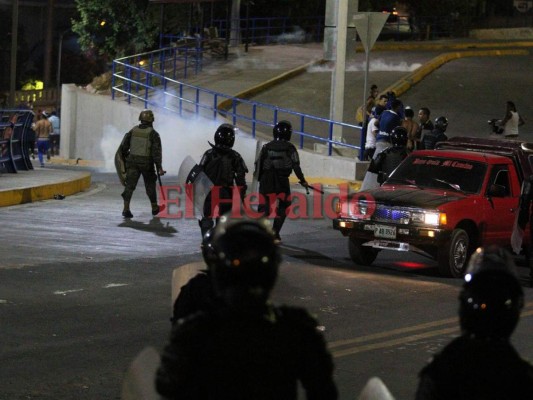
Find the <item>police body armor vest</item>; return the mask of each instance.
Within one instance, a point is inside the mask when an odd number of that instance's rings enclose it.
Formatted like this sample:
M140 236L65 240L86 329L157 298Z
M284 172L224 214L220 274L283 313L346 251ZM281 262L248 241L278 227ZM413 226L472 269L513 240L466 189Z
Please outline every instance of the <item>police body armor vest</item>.
M151 145L150 136L154 128L150 127L142 128L138 126L132 130L132 134L130 144L130 155L134 156L134 158L142 157L145 158L149 158L151 155Z
M264 164L264 170L274 169L281 176L287 176L287 177L291 174L292 170L291 148L291 144L285 141L279 140L280 141L269 142L265 147L267 154Z
M405 159L407 155L407 151L403 148L392 147L385 150L386 153L381 170L389 174Z

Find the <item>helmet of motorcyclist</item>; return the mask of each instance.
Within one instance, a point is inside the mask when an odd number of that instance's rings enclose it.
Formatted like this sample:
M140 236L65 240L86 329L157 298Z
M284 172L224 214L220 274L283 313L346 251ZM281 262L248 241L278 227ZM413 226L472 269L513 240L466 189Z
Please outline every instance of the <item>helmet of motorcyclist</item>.
M152 111L148 109L142 110L139 116L139 121L147 123L153 123L155 119Z
M226 123L219 125L216 131L214 137L215 145L219 147L232 148L234 144L235 140L235 133L237 129L234 125Z
M391 142L394 147L402 147L407 145L408 135L406 128L399 126L393 129L390 136Z
M511 255L504 249L500 247L488 247L486 248L478 248L471 257L464 277L465 281L459 297L460 304L459 313L461 327L464 333L480 338L495 339L508 339L514 330L518 322L521 310L524 304L524 293L516 275L515 265Z
M215 292L226 304L237 307L251 307L264 305L268 298L277 278L278 270L281 259L280 250L274 241L275 237L267 219L229 218L223 215L213 232L209 247L205 256L212 279Z
M274 139L279 140L281 140L290 141L292 133L292 126L290 122L285 120L284 120L277 122L273 129L273 135Z
M448 119L446 118L447 117L441 116L435 119L435 127L443 132L445 132L447 128L448 124Z

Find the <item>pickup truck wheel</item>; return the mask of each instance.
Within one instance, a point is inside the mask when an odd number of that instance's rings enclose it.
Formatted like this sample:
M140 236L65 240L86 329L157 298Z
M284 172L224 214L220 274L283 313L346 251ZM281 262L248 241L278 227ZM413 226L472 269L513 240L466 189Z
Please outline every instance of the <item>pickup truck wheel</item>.
M349 253L352 260L357 264L367 266L371 265L377 257L378 252L379 251L371 247L362 245L362 241L357 239L349 238L348 242L349 244Z
M441 250L439 251L438 258L438 267L441 274L445 276L458 277L462 277L466 269L469 252L470 239L466 231L462 229L455 229L452 233L449 243Z

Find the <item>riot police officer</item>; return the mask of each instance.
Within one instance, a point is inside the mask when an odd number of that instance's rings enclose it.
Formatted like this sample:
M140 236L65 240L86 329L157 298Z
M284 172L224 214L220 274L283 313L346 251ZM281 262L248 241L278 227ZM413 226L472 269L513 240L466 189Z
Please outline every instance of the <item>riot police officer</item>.
M434 129L430 132L426 132L422 138L422 149L435 149L435 147L438 142L445 141L448 139L447 135L445 134L448 124L448 120L445 116L441 116L435 119Z
M151 110L146 109L140 112L139 118L140 124L126 133L120 145L119 150L126 164L126 169L125 188L122 194L124 202L124 206L122 214L125 218L132 218L133 216L130 210L130 201L139 179L142 174L146 191L151 204L151 211L154 216L158 214L160 209L157 200L156 185L157 177L154 165L159 175L166 174L162 167L162 147L159 133L153 127L154 115Z
M254 174L256 175L259 182L259 191L265 201L258 206L258 212L263 213L267 217L274 214L274 218L273 229L276 237L276 241L281 241L280 232L287 215L287 210L291 203L291 192L289 180L290 175L294 171L302 186L307 187L308 185L300 166L300 162L298 152L296 148L290 141L292 133L292 126L289 121L284 120L277 122L273 129L273 140L263 146L255 166L256 170Z
M443 399L466 400L527 399L533 392L533 366L521 358L510 342L510 337L517 325L524 302L524 293L515 273L515 266L510 254L501 248L479 248L472 256L468 266L464 284L459 296L459 315L462 334L445 347L427 366L422 369L416 399L421 400Z
M394 169L407 157L408 153L407 147L408 135L406 128L402 127L396 127L391 131L390 138L392 146L379 153L377 157L372 160L368 170L371 172L378 174L377 180L379 184L382 184Z
M206 198L203 207L203 216L199 223L201 231L202 237L214 226L214 218L218 220L218 216L224 215L232 209L232 190L236 185L240 191L241 199L245 195L247 187L245 179L245 174L249 171L241 155L236 151L232 149L235 141L236 126L226 123L219 125L214 135L215 145L209 143L211 148L204 153L199 165L214 185L211 191ZM215 209L218 204L219 209L218 214L214 214Z
M337 398L337 391L333 378L333 363L315 319L304 309L286 306L273 306L268 300L277 278L281 255L267 220L263 219L233 219L223 216L215 229L207 257L208 266L214 290L217 297L211 307L184 319L179 320L172 330L169 344L164 348L156 377L156 390L166 398L195 399L271 400L286 399L297 399L298 381L303 385L308 399L328 400Z

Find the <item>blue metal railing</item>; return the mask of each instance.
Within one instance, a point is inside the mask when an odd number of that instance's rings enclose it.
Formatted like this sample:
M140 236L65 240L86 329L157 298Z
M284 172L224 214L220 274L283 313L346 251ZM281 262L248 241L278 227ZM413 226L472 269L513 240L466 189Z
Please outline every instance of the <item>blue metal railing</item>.
M355 144L360 142L360 127L298 112L271 105L240 98L191 85L175 79L176 72L162 67L158 64L173 65L167 57L163 62L156 52L150 52L151 58L145 55L122 58L113 62L112 98L116 99L120 94L129 103L139 100L146 107L152 106L159 107L184 117L196 115L215 120L219 114L232 121L233 124L250 129L252 136L256 136L261 127L272 127L281 119L289 120L293 124L294 134L298 136L299 147L314 147L314 144L326 145L328 155L332 155L336 146L357 151L361 147ZM151 60L158 66L139 65L138 59ZM340 137L354 139L349 143L344 142ZM160 51L166 54L167 48Z

